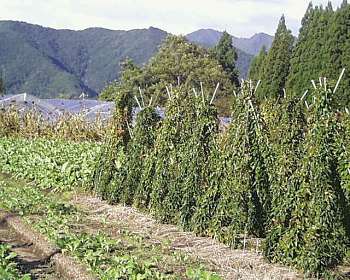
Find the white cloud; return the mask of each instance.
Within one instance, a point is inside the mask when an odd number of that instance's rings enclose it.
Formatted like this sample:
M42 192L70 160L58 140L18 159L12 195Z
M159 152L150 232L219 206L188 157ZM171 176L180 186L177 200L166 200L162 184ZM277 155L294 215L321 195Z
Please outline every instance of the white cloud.
M176 34L185 34L200 28L212 28L228 31L235 36L250 36L257 32L274 33L279 19L282 14L286 15L287 23L296 35L302 17L308 5L309 0L178 0L174 1L160 0L10 0L0 0L0 20L19 20L56 28L82 29L94 26L116 29L146 28L150 26L154 26ZM314 1L315 4L325 4L329 1ZM335 0L334 6L340 5L341 0Z

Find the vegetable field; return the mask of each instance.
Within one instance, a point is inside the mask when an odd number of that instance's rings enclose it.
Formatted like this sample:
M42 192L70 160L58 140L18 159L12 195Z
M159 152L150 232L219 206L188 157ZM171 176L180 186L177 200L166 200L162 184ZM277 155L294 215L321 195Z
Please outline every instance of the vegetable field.
M335 279L344 279L349 275L350 249L350 139L350 117L347 111L334 111L332 105L332 96L336 89L321 80L310 94L314 102L305 105L303 98L282 98L277 101L258 102L255 96L256 89L252 83L244 83L232 101L232 123L226 131L220 131L217 111L212 102L216 94L202 91L187 92L180 86L169 89L165 118L161 119L150 101L148 106L136 99L141 110L132 126L131 115L134 97L129 93L123 93L116 100L115 122L103 143L65 140L54 140L26 135L0 138L0 173L9 174L0 178L0 209L16 214L54 244L59 251L83 265L96 279L222 279L222 268L207 261L208 257L198 258L177 249L163 240L155 242L152 231L148 237L142 232L135 232L116 223L108 216L96 216L94 212L105 213L103 209L87 209L75 203L77 197L83 193L94 193L110 204L134 207L165 224L174 224L180 229L217 240L229 246L231 252L240 252L242 263L249 262L247 255L258 259L263 253L267 267L275 267L271 263L281 264L298 271L292 278L305 277ZM20 267L10 248L0 242L2 269L14 279L29 277ZM234 273L238 279L263 279L264 275L239 277L239 272ZM234 270L234 261L225 268ZM280 275L276 274L276 279L291 279ZM254 259L253 264L262 263ZM130 226L133 222L124 220Z

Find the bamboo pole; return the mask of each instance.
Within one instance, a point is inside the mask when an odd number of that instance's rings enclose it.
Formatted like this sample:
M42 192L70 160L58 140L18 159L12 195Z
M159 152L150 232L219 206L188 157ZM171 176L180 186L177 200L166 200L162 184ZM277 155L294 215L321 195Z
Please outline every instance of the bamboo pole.
M141 88L139 86L139 92L141 97L141 101L144 108L145 106L145 104L142 92Z
M210 106L213 102L217 92L220 85L220 83L217 83L217 85L215 89L214 93L211 99L210 104Z
M340 75L336 85L333 91L334 94L338 88L341 81L344 75L346 69L344 67Z
M137 97L135 95L134 97L140 109L141 111L142 109L141 105Z

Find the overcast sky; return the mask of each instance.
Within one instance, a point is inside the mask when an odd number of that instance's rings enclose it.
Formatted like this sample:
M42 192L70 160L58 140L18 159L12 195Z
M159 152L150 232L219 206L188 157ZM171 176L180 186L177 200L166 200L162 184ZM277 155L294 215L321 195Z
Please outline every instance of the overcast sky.
M102 27L112 29L121 29L125 30L137 28L145 28L152 26L160 28L175 34L186 34L201 28L211 28L219 30L226 30L234 36L249 37L258 32L263 32L273 35L280 16L285 13L288 26L297 35L301 19L304 14L309 2L308 0L0 0L0 20L18 20L54 28L83 29L90 27ZM314 0L313 4L326 4L328 0ZM334 8L340 4L341 0L332 1Z

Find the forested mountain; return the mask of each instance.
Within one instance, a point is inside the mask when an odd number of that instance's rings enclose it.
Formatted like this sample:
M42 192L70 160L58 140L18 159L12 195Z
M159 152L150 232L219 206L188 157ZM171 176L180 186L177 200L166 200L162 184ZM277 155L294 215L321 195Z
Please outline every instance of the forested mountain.
M143 65L155 54L160 44L169 33L156 28L152 28L126 31L118 30L111 30L100 28L90 28L82 31L60 30L14 21L0 21L0 66L5 82L7 93L12 94L27 92L34 95L47 98L60 96L73 98L78 96L83 92L88 93L90 98L96 96L105 86L109 82L117 78L120 73L120 62L129 57L138 65ZM237 66L242 77L246 76L252 56L238 49L238 57Z
M258 54L261 48L265 45L268 50L271 46L273 41L273 36L263 33L258 33L249 38L239 38L232 35L232 40L234 47L246 53L254 56ZM206 47L212 47L218 43L223 33L216 30L210 29L201 29L187 35L186 37L192 42L198 43Z
M130 56L136 63L141 64L147 62L157 49L159 44L168 34L164 31L154 28L126 31L115 31L98 28L92 28L81 31L57 30L20 22L2 21L0 25L0 65L3 69L6 83L7 93L27 92L37 96L46 97L62 96L69 97L76 97L83 91L89 93L90 97L96 96L99 91L105 86L106 82L116 78L120 68L120 61Z
M248 74L249 68L253 59L255 55L257 55L262 47L264 46L268 49L270 48L273 40L272 36L263 33L259 33L249 38L239 38L231 35L232 37L232 42L237 51L238 58L237 63L237 67L240 73L241 77L245 78ZM219 41L223 33L212 29L201 29L192 33L191 33L186 36L189 41L199 44L204 47L209 48L214 47Z

